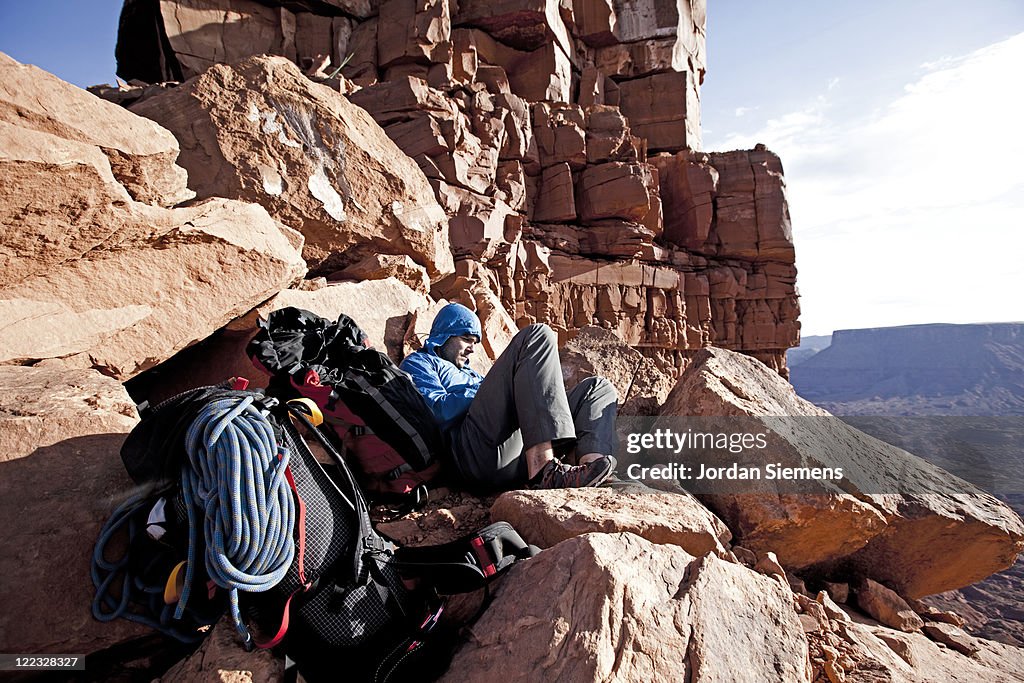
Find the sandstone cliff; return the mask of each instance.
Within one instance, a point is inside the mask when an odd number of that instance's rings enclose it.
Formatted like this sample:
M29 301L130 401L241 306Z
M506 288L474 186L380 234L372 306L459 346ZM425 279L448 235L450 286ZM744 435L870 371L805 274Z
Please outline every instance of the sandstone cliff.
M468 2L389 0L385 2L281 3L241 0L127 1L122 13L118 47L119 75L148 82L194 79L172 92L152 91L134 110L166 126L182 141L180 160L198 193L252 200L307 237L304 254L315 275L338 271L368 253L407 254L430 271L433 294L478 308L497 300L518 325L546 321L566 340L582 327L596 325L613 330L671 374L678 374L697 350L709 344L750 353L785 375L785 350L800 339L794 258L781 162L766 149L705 154L700 151L700 87L706 70L704 1L654 0L639 2ZM291 87L300 69L365 109L423 172L410 189L427 178L445 215L442 229L432 202L415 188L394 216L375 199L365 206L350 202L364 166L323 135L318 108L294 103L328 101L313 85ZM206 69L257 54L279 55L297 66L287 74L261 102L236 93L264 91L253 65L222 74ZM435 244L448 241L456 261L454 276ZM335 208L305 181L317 176ZM383 162L395 155L358 144ZM244 144L249 139L265 141L254 155ZM412 232L414 221L427 232Z

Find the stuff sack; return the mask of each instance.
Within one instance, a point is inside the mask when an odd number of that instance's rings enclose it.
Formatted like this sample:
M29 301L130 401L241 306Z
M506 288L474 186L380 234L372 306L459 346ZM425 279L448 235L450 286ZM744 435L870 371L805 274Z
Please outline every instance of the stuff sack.
M308 397L316 403L356 471L360 481L372 497L381 500L398 500L416 503L426 501L426 486L437 478L446 445L427 405L410 378L395 365L387 355L366 346L366 335L351 318L342 313L335 323L300 308L291 307L271 312L247 347L247 353L256 367L272 376L269 392L285 400L295 397Z
M154 407L145 401L138 406L138 412L142 419L128 435L121 448L120 455L126 471L135 483L160 489L174 486L179 483L182 466L186 457L185 439L187 431L197 416L211 401L221 398L241 395L238 390L227 384L190 389L163 401ZM243 394L259 397L258 393Z

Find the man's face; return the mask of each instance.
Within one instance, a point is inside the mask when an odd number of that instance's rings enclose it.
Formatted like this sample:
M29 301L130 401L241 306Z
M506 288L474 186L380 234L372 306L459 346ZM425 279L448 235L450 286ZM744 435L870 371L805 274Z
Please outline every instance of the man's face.
M437 349L437 355L446 360L454 364L461 369L468 364L470 355L473 353L477 340L475 335L468 335L454 336L449 338L442 346Z

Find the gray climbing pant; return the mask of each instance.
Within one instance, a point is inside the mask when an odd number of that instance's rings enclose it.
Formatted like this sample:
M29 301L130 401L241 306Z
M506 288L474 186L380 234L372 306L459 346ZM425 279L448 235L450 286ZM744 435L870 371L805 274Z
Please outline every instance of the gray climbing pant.
M555 332L547 325L533 324L519 331L485 377L463 421L449 433L455 467L467 486L477 490L506 490L524 485L528 478L527 464L523 454L526 449L543 442L552 441L557 454L575 445L577 454L595 453L612 454L615 446L615 420L617 408L617 394L613 385L602 377L591 377L583 380L567 394L563 382Z

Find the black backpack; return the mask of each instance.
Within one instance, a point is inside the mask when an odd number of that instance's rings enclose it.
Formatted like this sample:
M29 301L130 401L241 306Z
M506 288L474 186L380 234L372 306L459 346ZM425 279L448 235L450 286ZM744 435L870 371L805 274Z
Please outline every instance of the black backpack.
M446 443L427 404L408 375L399 369L386 354L365 346L367 336L350 317L342 313L334 323L306 310L290 307L271 312L247 347L247 353L256 367L272 376L268 392L284 400L301 396L314 400L337 435L337 442L346 444L354 467L368 493L381 501L392 502L406 495L413 501L426 502L425 488L438 474L438 466L447 452Z
M344 460L298 407L235 386L196 388L143 412L143 419L126 440L121 455L129 474L142 486L106 523L94 552L93 578L97 591L93 607L97 619L129 618L147 624L181 640L195 641L203 636L201 629L230 611L245 643L268 647L280 646L297 664L307 681L336 677L341 656L346 674L354 680L424 680L443 672L453 640L439 636L437 626L444 603L437 593L466 592L482 586L516 560L536 553L505 523L496 524L449 545L403 550L374 530L363 494ZM240 497L232 493L231 481L244 480L244 491L275 491L255 502L278 512L246 517L245 534L262 525L270 531L259 537L248 555L280 559L264 585L253 586L251 576L238 577L220 566L222 546L230 546L237 534L225 534L215 523L225 512L209 502L217 493L227 495L228 508ZM299 430L315 435L336 466L332 476L314 457ZM122 529L128 529L129 543L123 557L107 559L107 543ZM274 527L274 513L289 517L290 521ZM410 590L402 579L419 581L419 588Z

